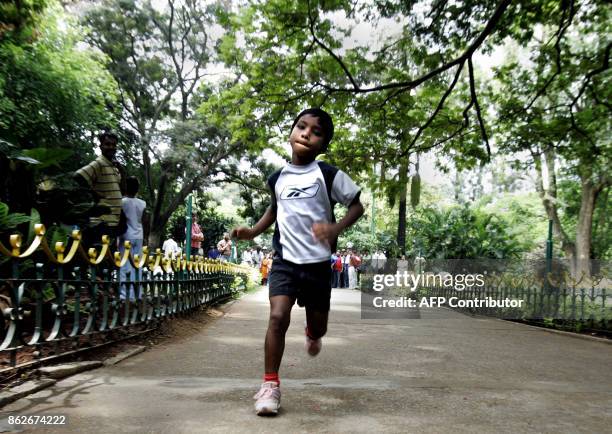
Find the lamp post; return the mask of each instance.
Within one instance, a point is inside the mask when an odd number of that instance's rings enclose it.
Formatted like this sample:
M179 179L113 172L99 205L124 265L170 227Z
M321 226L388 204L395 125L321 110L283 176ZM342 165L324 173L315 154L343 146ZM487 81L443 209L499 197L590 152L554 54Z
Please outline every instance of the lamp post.
M190 193L187 200L186 223L186 240L185 251L188 262L190 260L191 252L191 241L192 233L191 235L192 221L192 196Z
M376 195L375 190L372 190L372 201L371 222L371 226L370 228L372 237L376 236L375 235L375 230L376 222L375 224L376 204Z
M548 237L546 245L546 273L544 282L545 286L545 289L549 289L549 277L552 270L553 243L553 220L550 218L548 228Z
M372 201L371 224L370 228L372 237L375 238L376 224L376 186L372 190ZM381 163L374 164L374 176L379 178L382 171Z

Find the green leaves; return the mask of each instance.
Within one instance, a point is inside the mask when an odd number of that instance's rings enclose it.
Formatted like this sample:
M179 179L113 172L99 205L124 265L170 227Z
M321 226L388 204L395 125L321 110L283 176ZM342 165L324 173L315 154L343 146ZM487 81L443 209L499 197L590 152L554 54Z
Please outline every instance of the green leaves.
M38 164L38 169L44 169L51 166L60 167L60 164L72 156L74 151L70 149L44 148L33 148L22 151L24 155L29 158L29 162Z
M420 211L408 222L410 236L417 241L417 245L423 248L422 253L426 258L447 259L467 259L482 258L505 259L517 256L522 250L514 234L508 230L504 221L496 216L464 207L454 207L446 210L439 210L432 208L426 208Z
M37 38L32 40L0 39L0 137L8 140L23 148L46 148L90 146L89 135L103 125L112 126L114 114L107 105L113 103L115 93L111 77L104 69L98 55L77 46L76 34L79 30L74 27L71 19L54 7L44 10L38 10L40 21L36 28ZM76 168L83 161L78 158L68 162L68 169ZM83 150L76 155L87 156L87 152ZM44 2L34 2L38 7Z
M26 223L30 221L30 217L22 213L9 213L9 208L7 204L0 202L0 233L6 232L8 230L13 229L23 223Z
M49 0L31 0L27 1L4 1L0 2L0 41L5 40L10 40L17 42L32 41L37 35L35 27L41 19L41 12L49 5Z

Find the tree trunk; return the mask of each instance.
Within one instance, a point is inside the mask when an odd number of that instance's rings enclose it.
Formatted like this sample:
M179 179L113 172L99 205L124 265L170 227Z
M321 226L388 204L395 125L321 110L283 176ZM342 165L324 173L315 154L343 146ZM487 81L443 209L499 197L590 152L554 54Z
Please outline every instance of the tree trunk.
M158 183L157 194L154 201L153 206L152 213L150 221L150 228L151 234L157 228L161 228L162 232L166 222L161 223L162 217L162 205L165 198L166 192L167 177L166 172L163 168L162 164L162 172ZM153 246L158 247L160 244L150 244ZM150 239L152 241L151 236Z
M475 172L475 176L472 176L469 182L471 188L470 195L470 202L476 202L481 196L482 198L483 190L482 180L483 176L483 167L479 166Z
M592 228L595 205L598 194L603 186L596 186L591 179L592 173L588 170L584 170L581 174L581 204L579 212L575 241L571 240L562 227L557 208L557 193L555 159L554 151L549 149L543 152L548 174L548 191L544 190L542 179L542 168L540 156L534 154L534 160L537 176L536 188L542 200L549 219L553 220L553 227L555 234L561 241L561 248L569 261L570 273L574 279L591 278L590 262L592 239Z
M593 230L593 237L596 238L600 234L605 234L609 225L610 221L607 214L608 203L609 189L602 190L603 197L597 199L601 201L602 205L598 213L599 217L597 221Z
M400 167L399 180L400 184L399 199L399 214L397 238L398 247L401 255L406 255L406 211L407 191L408 169L407 159Z
M462 197L462 177L461 177L459 169L455 169L455 176L453 188L454 194L454 198L457 203L461 203L463 202Z
M151 229L148 239L148 243L144 243L149 246L149 252L154 252L154 248L161 247L162 243L164 226L163 225Z
M581 203L578 221L576 229L575 255L575 263L576 267L574 276L578 279L583 276L587 278L591 278L591 267L590 269L592 234L592 227L597 191L592 181L588 175L581 176Z

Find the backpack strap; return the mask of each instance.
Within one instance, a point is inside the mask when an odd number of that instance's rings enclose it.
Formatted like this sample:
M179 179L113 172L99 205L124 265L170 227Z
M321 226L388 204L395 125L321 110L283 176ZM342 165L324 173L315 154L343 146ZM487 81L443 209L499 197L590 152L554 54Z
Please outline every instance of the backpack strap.
M271 196L271 206L276 213L277 209L277 203L275 189L276 184L283 169L279 169L270 176L267 183L270 190ZM280 242L280 234L278 224L276 221L272 242L272 246L276 254L282 258L282 246Z
M332 189L334 180L337 173L339 169L333 166L322 161L317 161L318 164L323 176L330 205L331 213L331 222L335 224L336 220L334 210L336 203L332 197ZM335 252L337 247L337 239L333 241L330 247L332 252Z
M336 203L332 197L332 192L333 182L337 173L339 169L322 161L317 161L320 169L323 175L327 193L331 208L332 214L332 222L335 222L335 218L333 210Z

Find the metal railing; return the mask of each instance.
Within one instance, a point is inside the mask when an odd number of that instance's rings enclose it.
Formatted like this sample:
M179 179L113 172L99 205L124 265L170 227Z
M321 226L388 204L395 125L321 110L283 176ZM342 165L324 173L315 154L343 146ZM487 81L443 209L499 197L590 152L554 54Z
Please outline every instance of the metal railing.
M469 266L497 268L499 270L484 274L482 286L464 286L459 289L454 285L441 285L442 278L432 280L436 283L419 284L416 290L393 286L384 293L389 296L405 296L419 300L423 297L443 297L447 302L453 297L453 305L446 302L445 306L464 313L489 316L571 331L589 332L612 337L612 287L610 289L609 264L599 263L598 275L588 278L583 275L574 279L566 270L538 277L533 264L489 262L447 260L437 261L430 260L433 268L417 271L412 264L407 273L412 274L452 276L463 272L462 267ZM375 274L394 274L398 272L395 259L376 264L368 260L362 268L360 289L365 292L372 291ZM489 300L522 300L521 306L492 306L482 305L475 307L469 302L473 300ZM440 265L439 270L435 269L434 265Z
M612 300L609 289L597 285L602 281L592 281L586 286L578 286L579 281L567 276L562 279L549 278L548 288L542 280L530 278L509 279L502 276L488 278L483 288L471 288L460 291L439 285L419 288L418 296L454 298L458 301L483 300L524 300L523 306L517 307L477 307L460 305L452 308L466 313L490 316L511 320L518 320L539 325L574 331L594 332L612 336Z
M81 233L77 230L73 231L67 243L58 242L51 248L46 241L44 225L35 225L33 242L22 253L22 239L20 235L10 235L10 249L0 243L0 272L0 301L3 321L0 339L0 361L5 367L1 372L28 365L39 363L65 355L123 339L157 327L161 320L183 314L230 296L242 286L246 287L246 277L250 271L241 266L198 257L188 262L184 256L164 258L159 248L153 254L144 246L141 254L131 254L131 243L126 240L123 253L111 251L109 238L104 235L100 249L85 249L81 242ZM120 277L120 267L131 268L124 281Z

